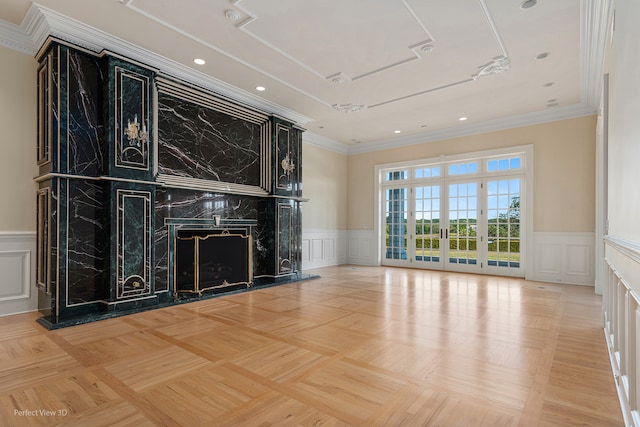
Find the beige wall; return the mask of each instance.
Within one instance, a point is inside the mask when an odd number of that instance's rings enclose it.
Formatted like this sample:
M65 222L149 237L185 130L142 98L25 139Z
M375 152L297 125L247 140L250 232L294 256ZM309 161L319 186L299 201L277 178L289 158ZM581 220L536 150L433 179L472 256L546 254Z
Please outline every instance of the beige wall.
M36 231L36 211L35 204L37 187L32 178L37 175L36 158L36 102L36 73L37 63L33 57L0 46L0 126L1 132L0 143L0 231Z
M309 143L303 143L303 197L311 200L302 204L303 216L302 214L303 230L316 229L345 230L347 222L347 189L346 185L347 175L346 171L347 161L347 156L339 153L318 147Z
M534 232L593 232L595 225L595 139L596 116L584 117L446 140L375 152L348 156L348 229L372 229L374 219L374 169L376 165L404 161L514 146L530 144L534 145Z

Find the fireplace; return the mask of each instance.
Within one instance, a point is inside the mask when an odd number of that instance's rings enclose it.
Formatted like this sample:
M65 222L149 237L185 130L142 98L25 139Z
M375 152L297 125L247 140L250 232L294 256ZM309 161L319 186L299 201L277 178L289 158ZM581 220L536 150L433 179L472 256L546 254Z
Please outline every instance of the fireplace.
M238 219L166 218L165 223L168 229L169 244L168 277L176 296L194 294L200 295L204 292L217 290L250 287L253 283L253 238L254 228L257 222L253 220Z
M120 55L78 49L50 37L38 52L38 133L37 144L38 221L36 279L41 323L49 329L139 311L212 295L301 279L301 205L305 200L302 196L302 129L289 118L283 118L224 97L202 86L172 79L161 70L130 62Z
M251 235L244 229L204 230L181 229L177 232L175 248L175 288L178 293L188 292L200 294L204 291L238 285L250 286L252 279L251 251L252 243Z

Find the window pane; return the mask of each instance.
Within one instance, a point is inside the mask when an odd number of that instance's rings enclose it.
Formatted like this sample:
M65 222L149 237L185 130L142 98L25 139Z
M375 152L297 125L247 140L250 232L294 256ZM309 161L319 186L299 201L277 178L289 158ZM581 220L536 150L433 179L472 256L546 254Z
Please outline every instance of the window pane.
M387 181L391 181L404 180L408 178L408 174L407 170L397 170L399 171L395 171L387 172L385 175L385 180Z

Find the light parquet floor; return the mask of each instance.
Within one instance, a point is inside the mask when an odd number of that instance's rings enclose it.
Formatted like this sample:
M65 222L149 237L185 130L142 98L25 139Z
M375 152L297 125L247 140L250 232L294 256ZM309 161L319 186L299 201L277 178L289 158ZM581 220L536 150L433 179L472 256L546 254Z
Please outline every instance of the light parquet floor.
M322 278L211 299L48 332L35 323L36 313L0 318L0 426L319 426L359 425L364 426L623 426L601 324L600 298L588 287L531 282L518 279L393 268L342 266L313 270Z

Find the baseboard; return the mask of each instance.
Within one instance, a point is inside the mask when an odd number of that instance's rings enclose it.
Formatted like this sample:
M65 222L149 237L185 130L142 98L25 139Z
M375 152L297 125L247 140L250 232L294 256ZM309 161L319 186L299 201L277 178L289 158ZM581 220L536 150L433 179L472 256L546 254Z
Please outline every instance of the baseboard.
M37 293L35 287L35 274L36 232L0 232L0 275L1 279L0 284L0 316L15 314L37 310Z

